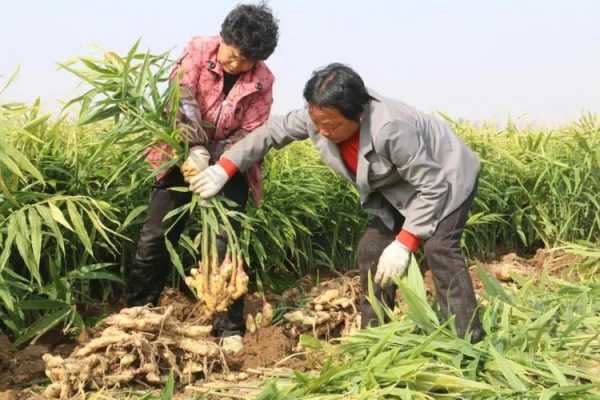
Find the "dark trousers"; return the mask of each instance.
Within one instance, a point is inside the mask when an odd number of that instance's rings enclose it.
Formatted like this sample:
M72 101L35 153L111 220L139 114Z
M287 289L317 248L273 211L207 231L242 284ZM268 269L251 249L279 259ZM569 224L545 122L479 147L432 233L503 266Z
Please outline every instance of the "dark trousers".
M173 210L190 202L192 193L173 191L167 189L179 186L187 186L179 169L174 169L165 177L154 185L151 195L147 215L141 230L133 263L129 271L127 286L127 304L130 306L150 304L156 304L164 287L171 268L170 257L165 245L165 233L169 242L176 244L186 224L187 215L182 217L175 225L171 227L175 219L163 220L166 214ZM216 335L240 333L244 331L243 311L244 301L241 297L231 305L227 314L220 314L215 317L214 326ZM238 173L223 188L222 194L229 199L236 203L240 211L244 209L248 199L248 186L243 176ZM223 261L226 245L226 238L220 236L218 240L219 258ZM240 221L231 221L235 231L240 232Z
M446 320L450 315L455 315L455 323L458 335L462 337L470 330L473 342L481 340L483 333L477 310L477 304L472 282L466 266L465 259L460 246L461 238L476 191L476 187L471 194L460 207L441 221L432 237L427 240L424 246L424 254L428 265L432 272L436 291L436 297L441 317ZM358 252L358 260L361 277L361 289L363 294L361 300L361 321L362 327L378 325L378 321L373 309L367 298L368 294L368 271L374 278L379 258L386 246L392 242L404 223L404 217L397 212L394 223L394 230L389 230L379 218L372 218L369 222L366 230L359 243ZM374 284L374 291L377 298L389 307L393 309L397 285L391 284L383 290L379 286Z

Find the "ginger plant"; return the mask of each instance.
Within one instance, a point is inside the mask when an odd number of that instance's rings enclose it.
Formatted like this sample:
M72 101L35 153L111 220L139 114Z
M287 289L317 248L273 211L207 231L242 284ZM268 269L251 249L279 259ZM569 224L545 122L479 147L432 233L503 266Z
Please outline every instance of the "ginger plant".
M201 242L201 259L197 268L192 268L190 276L185 277L185 282L194 292L202 304L204 318L210 319L215 312L225 311L232 302L244 295L247 291L249 278L244 269L244 261L238 237L229 219L237 217L236 212L226 209L223 200L213 199L206 201L197 201L195 197L190 206L192 210L196 204L204 203L199 209L200 219L202 223L202 230L200 234ZM219 240L219 236L226 237L226 247L223 261L219 260L219 250L217 244Z
M185 177L194 172L186 165L181 165L186 158L189 150L185 131L190 129L189 123L181 116L180 105L182 98L188 95L179 84L179 75L172 73L176 63L165 53L157 55L138 52L139 41L122 57L113 52L105 52L102 58L80 57L77 61L61 64L63 68L79 77L92 88L66 105L80 104L79 121L81 125L112 119L113 124L109 125L103 142L106 147L116 143L127 143L132 152L124 164L116 168L115 175L127 172L136 173L142 166L141 162L146 149L152 146L165 144L169 146L170 160L154 171L151 176L157 175L175 166L180 167ZM199 217L202 227L200 250L201 260L197 269L192 269L192 276L186 277L179 258L170 242L166 243L177 270L193 290L203 305L204 316L208 319L217 311L224 311L232 301L240 297L247 291L248 277L243 269L244 259L237 234L228 219L239 217L239 213L228 210L220 197L201 202L195 195L191 203L168 214L165 219L171 218L180 213L189 212L192 216L195 209L199 208ZM220 263L217 248L217 236L226 237L225 259ZM202 120L198 131L212 127ZM208 137L204 135L204 140L208 145Z

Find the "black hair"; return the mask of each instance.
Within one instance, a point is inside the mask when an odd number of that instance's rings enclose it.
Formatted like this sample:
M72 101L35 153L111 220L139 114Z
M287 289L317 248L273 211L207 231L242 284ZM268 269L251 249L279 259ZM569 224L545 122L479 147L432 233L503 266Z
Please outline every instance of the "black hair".
M276 47L278 39L278 22L273 15L271 9L263 2L257 5L251 4L241 4L236 6L226 17L221 26L221 30L220 34L224 42L229 45L236 47L241 53L245 57L251 60L265 60L272 54Z
M311 77L306 84L304 90L303 95L305 99L309 104L320 107L333 107L348 119L358 121L367 103L371 100L378 100L369 95L362 78L351 68L340 63L333 63L313 72Z

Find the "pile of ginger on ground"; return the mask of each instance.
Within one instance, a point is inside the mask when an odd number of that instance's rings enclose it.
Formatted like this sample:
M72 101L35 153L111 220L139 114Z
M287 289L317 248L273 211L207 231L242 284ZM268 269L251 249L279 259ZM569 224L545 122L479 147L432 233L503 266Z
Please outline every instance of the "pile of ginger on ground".
M211 335L212 327L211 322L212 312L206 312L207 302L200 297L196 302L172 290L164 290L172 296L161 301L162 306L154 307L149 306L125 308L103 320L88 340L80 345L66 358L57 355L45 354L46 374L52 382L45 392L45 397L66 399L83 392L109 387L122 387L135 381L150 384L165 383L170 370L179 383L192 383L209 376L213 371L227 370L228 351L222 347L221 341ZM358 277L342 276L323 282L309 290L303 301L304 305L296 310L283 314L280 325L284 334L294 340L302 333L310 333L322 338L349 333L359 325L356 307L358 292ZM272 324L273 308L262 296L262 306L246 317L247 335L252 335ZM296 290L290 290L278 299L288 302L303 295ZM194 279L201 277L206 280L206 275L196 271L186 282L194 289ZM221 277L219 281L228 283L232 280ZM225 290L229 293L239 292Z

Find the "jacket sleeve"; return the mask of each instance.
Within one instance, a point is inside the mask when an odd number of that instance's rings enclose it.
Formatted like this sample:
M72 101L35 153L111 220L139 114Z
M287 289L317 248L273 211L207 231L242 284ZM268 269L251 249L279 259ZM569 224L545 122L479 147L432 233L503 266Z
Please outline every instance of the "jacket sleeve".
M407 122L395 120L387 124L382 128L381 139L385 141L383 145L386 157L392 162L401 178L416 189L417 195L408 203L403 230L407 231L420 239L427 239L433 235L439 223L447 199L449 184L441 167L430 156L416 127L410 126Z
M199 71L204 62L204 47L202 37L196 37L191 40L186 47L182 56L170 75L173 80L178 73L180 88L180 103L178 115L178 122L183 123L180 127L182 131L182 138L192 146L206 144L208 140L206 133L202 127L202 117L200 109L196 99L198 88Z
M306 109L300 109L289 112L286 116L274 116L270 118L262 125L250 133L243 139L236 143L228 150L224 153L222 157L232 162L239 170L243 172L262 159L272 147L279 149L292 142L298 140L303 140L309 138L308 129L310 120Z
M175 78L175 74L179 73L180 85L188 87L194 96L196 95L198 89L197 86L200 68L204 64L205 52L205 43L201 37L195 37L187 44L179 61L171 74L171 78Z

